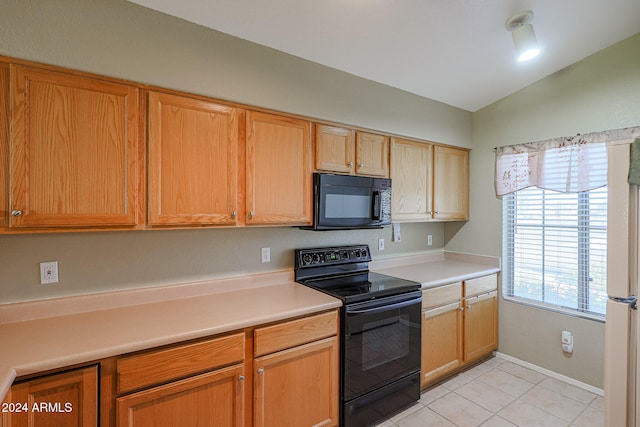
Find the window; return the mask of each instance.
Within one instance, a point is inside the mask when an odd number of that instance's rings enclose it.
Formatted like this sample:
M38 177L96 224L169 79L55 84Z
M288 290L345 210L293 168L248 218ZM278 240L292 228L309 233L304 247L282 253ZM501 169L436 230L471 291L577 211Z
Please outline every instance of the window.
M504 253L503 294L505 298L599 319L604 319L606 304L607 187L603 187L590 191L578 193L562 193L530 187L503 197L503 248Z

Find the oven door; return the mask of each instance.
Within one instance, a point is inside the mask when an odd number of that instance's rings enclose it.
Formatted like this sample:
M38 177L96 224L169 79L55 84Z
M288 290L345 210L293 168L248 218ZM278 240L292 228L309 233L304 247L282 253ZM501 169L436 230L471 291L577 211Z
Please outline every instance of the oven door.
M350 305L345 306L344 341L343 401L347 401L384 386L415 372L419 372L421 361L421 311L422 291L417 291Z

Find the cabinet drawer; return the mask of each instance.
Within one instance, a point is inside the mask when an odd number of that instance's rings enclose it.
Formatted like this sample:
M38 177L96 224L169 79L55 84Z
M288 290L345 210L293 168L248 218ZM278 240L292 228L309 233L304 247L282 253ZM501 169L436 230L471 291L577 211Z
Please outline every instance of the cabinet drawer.
M154 351L148 353L123 357L117 361L117 385L119 394L170 381L199 373L243 360L245 349L244 332L167 349Z
M462 296L462 282L457 282L455 283L425 290L423 292L422 309L427 309L455 302L460 300Z
M468 280L465 281L465 296L475 295L492 291L497 289L497 274L493 274L491 275L485 276Z
M256 329L254 333L255 356L260 356L332 336L338 334L338 319L337 312L330 312L270 326Z

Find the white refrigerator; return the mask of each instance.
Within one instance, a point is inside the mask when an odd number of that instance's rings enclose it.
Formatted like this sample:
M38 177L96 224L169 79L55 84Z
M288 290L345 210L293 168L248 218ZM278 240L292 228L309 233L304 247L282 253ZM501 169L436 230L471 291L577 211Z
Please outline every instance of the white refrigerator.
M604 390L605 388L605 427L631 427L640 426L640 398L640 394L636 391L638 374L640 370L637 347L639 341L638 313L635 307L635 299L638 294L639 234L639 201L638 186L628 184L627 179L629 169L631 140L609 144L608 150L608 216L607 233L608 237L607 286L609 298L607 302L606 324Z

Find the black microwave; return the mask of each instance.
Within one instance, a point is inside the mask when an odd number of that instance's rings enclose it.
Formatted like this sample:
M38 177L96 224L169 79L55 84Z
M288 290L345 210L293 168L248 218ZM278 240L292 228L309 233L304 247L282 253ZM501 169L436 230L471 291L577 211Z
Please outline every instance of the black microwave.
M370 228L379 228L391 224L391 180L387 178L379 178L319 173L314 173L313 180L313 230L359 229Z

